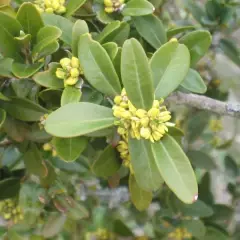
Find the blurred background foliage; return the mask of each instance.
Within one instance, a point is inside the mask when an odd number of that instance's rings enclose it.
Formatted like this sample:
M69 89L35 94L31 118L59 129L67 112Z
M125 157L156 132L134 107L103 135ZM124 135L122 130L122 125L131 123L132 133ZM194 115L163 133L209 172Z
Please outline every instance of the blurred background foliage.
M8 116L8 123L0 134L0 177L1 219L0 235L2 239L22 240L26 239L35 240L50 239L54 240L73 239L99 240L116 239L134 239L139 240L156 239L190 239L211 240L240 239L240 174L239 170L240 158L240 151L239 120L183 106L170 105L176 125L186 134L181 139L185 150L194 167L199 185L199 200L191 205L186 205L179 201L169 190L166 186L154 194L153 201L148 210L140 212L130 203L127 185L127 171L123 167L114 175L106 179L99 178L90 170L97 153L107 146L105 139L101 138L94 138L76 161L67 163L51 152L42 150L41 157L36 149L35 145L40 146L50 140L50 136L33 124L30 131L24 123ZM223 101L240 102L240 52L239 48L240 38L240 2L236 0L210 0L206 1L182 0L150 0L155 7L154 14L162 20L169 39L175 36L181 37L184 33L197 29L208 29L212 35L212 44L207 54L195 67L199 71L207 86L206 96ZM38 95L38 86L23 79L11 86L8 91L14 91L17 96L23 96L43 103L49 108L55 109L60 97L58 90L53 90L54 98L49 99L49 93L43 91ZM98 10L94 7L97 1L88 1L72 15L72 19L80 18L87 21L93 32L105 28ZM0 11L6 11L10 14L25 1L19 0L0 0ZM145 48L152 52L152 47L144 33L140 34L135 25L131 25L131 35L137 37ZM38 175L39 171L48 171L48 178L42 179L25 174L23 162L24 158L30 159L28 167ZM90 99L94 102L103 101L103 96L97 92L90 90L89 94L83 95L83 98ZM23 154L24 145L20 139L24 136L31 140L35 139L30 152ZM32 159L46 159L41 168L37 168L32 163ZM6 132L16 143L5 140ZM20 189L19 195L13 194ZM22 209L25 213L22 220ZM20 187L19 178L22 182Z

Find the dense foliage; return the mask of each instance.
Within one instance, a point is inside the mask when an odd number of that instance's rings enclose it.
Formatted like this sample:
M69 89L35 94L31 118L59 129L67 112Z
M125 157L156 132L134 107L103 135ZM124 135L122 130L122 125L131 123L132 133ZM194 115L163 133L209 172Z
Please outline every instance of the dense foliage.
M237 77L231 75L231 85L227 76L221 78L221 72L229 72L232 67L239 73L240 59L239 47L234 39L239 39L237 32L240 21L240 2L233 0L213 0L203 1L183 0L175 1L153 0L47 0L36 0L31 2L0 0L0 209L2 221L0 232L2 239L22 240L63 239L103 240L132 239L138 240L157 239L183 240L188 239L211 240L240 239L240 222L238 218L239 188L239 149L235 148L238 140L238 120L225 118L214 109L205 111L191 107L191 102L184 106L170 100L175 91L187 95L193 93L196 99L203 94L207 102L215 99L224 102L237 96ZM220 65L219 61L223 61L224 71ZM200 105L207 105L199 98ZM226 111L237 111L228 107Z

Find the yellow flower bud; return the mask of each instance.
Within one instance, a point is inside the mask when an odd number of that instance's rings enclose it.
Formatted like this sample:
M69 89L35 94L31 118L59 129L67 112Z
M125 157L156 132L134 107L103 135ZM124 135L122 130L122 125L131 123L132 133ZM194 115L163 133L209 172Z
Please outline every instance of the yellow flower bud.
M20 220L23 220L24 219L24 215L22 214L20 214L19 217Z
M117 132L121 135L122 135L126 134L126 130L124 128L120 127L118 127Z
M49 0L45 0L44 3L46 8L51 8L52 6L52 2Z
M152 133L152 136L155 141L159 141L163 136L163 135L156 131Z
M126 92L125 88L123 88L121 94L121 96L126 96L127 93Z
M161 120L159 121L165 122L169 121L171 119L171 115L167 115L165 116L164 116L158 119Z
M114 103L118 105L122 102L122 97L120 96L116 96L114 99Z
M64 6L60 6L56 11L56 13L61 14L62 14L66 12L66 7Z
M69 78L65 80L65 85L75 85L77 83L78 79L77 77L69 77Z
M132 103L128 100L128 104L130 112L135 113L137 109L134 107Z
M54 148L52 151L52 156L55 157L57 156L57 152Z
M57 78L64 79L65 79L66 75L65 71L61 68L57 68L56 74Z
M155 118L159 115L160 111L158 108L151 108L148 112L148 116L152 118Z
M45 12L48 13L53 13L54 11L54 9L50 7L51 8L46 8Z
M112 7L113 5L113 4L112 0L104 0L104 5L107 7Z
M141 137L146 138L144 139L149 139L151 134L151 132L150 128L147 128L143 127L140 129L140 133Z
M72 61L68 58L64 58L60 60L60 63L64 70L65 69L69 69L71 62Z
M171 41L169 42L178 42L177 38L173 38L169 40Z
M159 108L160 105L158 100L154 100L153 104L153 108Z
M56 10L60 7L60 4L58 0L52 0L52 7L55 11Z
M65 4L65 0L59 0L59 2L62 6L63 5Z
M71 77L75 78L79 76L79 72L77 68L72 68L70 71L70 73Z
M80 63L78 58L74 57L72 57L71 62L71 66L74 68L79 68L80 67Z
M145 117L147 113L146 110L140 109L139 108L136 112L136 116L140 118L141 118Z
M132 115L131 114L129 111L125 111L121 113L121 117L126 119L130 119Z
M141 124L143 127L147 127L149 123L149 121L150 121L148 117L145 117L140 120Z
M9 219L11 218L11 214L9 213L4 213L4 216L3 214L4 219L8 220Z
M124 108L128 108L128 104L126 102L122 101L120 104L120 106Z
M16 214L17 212L16 208L15 210L14 208L12 211L13 214Z
M46 151L51 151L52 149L52 147L50 143L45 143L43 146L43 150Z
M106 7L105 10L106 13L113 13L114 12L114 8L112 7Z

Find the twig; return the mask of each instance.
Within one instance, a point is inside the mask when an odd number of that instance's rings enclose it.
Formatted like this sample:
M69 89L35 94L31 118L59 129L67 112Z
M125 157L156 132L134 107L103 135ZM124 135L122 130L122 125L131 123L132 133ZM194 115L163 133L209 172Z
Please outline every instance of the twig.
M233 117L240 118L240 103L229 103L223 102L203 96L194 94L187 94L179 92L176 92L169 96L166 100L166 102L178 104L183 104L196 108L213 112L220 115L225 115Z

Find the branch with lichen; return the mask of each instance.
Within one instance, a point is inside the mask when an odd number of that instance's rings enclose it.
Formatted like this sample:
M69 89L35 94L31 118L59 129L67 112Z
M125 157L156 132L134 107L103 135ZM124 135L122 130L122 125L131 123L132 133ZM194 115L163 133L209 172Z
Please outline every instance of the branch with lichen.
M184 104L198 109L210 111L220 115L225 115L233 117L240 118L240 103L230 103L224 102L210 98L209 98L205 96L194 94L188 94L180 92L176 92L172 94L166 99L166 103Z

